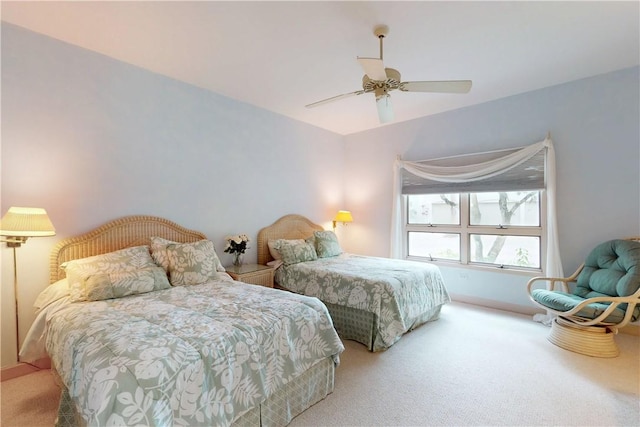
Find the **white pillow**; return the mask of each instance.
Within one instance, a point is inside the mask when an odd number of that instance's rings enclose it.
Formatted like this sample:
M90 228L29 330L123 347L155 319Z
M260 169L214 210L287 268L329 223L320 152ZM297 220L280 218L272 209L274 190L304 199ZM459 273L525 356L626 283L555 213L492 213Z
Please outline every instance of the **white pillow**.
M34 308L40 310L52 303L70 294L68 280L64 278L48 286L39 294L34 303Z

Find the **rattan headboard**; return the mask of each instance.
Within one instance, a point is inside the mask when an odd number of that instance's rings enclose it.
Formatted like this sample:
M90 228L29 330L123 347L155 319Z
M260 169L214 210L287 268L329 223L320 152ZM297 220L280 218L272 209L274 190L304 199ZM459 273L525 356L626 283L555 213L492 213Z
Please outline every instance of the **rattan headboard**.
M65 272L59 267L62 263L72 260L106 253L129 247L150 244L150 237L156 236L182 243L193 242L207 238L204 234L197 231L187 229L169 220L152 216L129 216L111 221L89 232L62 240L53 249L50 256L50 284L65 277Z
M314 232L323 230L323 227L310 221L310 220L303 216L295 214L291 214L282 217L271 225L264 228L259 231L257 240L258 264L265 264L273 259L269 251L268 244L268 240L283 239L305 239L311 236Z

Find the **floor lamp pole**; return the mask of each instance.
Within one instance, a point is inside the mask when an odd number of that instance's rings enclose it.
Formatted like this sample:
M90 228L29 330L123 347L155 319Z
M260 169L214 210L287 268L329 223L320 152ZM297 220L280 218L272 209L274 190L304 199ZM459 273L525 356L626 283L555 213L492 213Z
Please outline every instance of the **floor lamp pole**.
M19 317L18 306L19 308L18 299L18 286L17 271L16 250L16 246L12 245L11 244L13 252L13 258L14 280L14 290L15 306L16 328L16 362L19 363L20 342L19 331Z

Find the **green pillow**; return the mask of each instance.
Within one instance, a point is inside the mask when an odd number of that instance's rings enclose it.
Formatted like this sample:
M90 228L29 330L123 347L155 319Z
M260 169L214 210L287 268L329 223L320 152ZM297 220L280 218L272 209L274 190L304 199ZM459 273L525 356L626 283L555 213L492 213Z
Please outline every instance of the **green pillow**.
M208 240L202 240L192 243L181 243L169 244L166 248L169 265L168 269L170 281L172 286L195 285L205 283L218 278L216 266L216 256L213 243Z
M304 241L295 241L280 239L275 241L274 247L281 254L283 263L289 265L307 261L312 261L317 259L317 255L314 247L310 244Z
M329 230L319 231L314 232L315 243L315 247L317 252L317 257L322 258L331 257L339 255L343 252L338 241L337 237L334 232Z
M94 301L117 298L171 288L165 271L161 267L155 266L129 272L123 272L103 273L89 276L84 283L84 289L87 301Z
M172 241L161 237L154 236L150 238L151 244L151 255L153 259L159 266L163 267L166 272L169 273L169 261L167 251L167 246L171 244L179 244L179 242ZM216 265L216 269L218 272L222 272L226 271L214 249L214 261Z
M130 273L138 270L157 266L151 257L147 246L136 246L104 254L66 262L61 266L65 271L69 283L70 301L72 302L85 301L89 299L86 292L86 281L92 277L98 275L117 273Z

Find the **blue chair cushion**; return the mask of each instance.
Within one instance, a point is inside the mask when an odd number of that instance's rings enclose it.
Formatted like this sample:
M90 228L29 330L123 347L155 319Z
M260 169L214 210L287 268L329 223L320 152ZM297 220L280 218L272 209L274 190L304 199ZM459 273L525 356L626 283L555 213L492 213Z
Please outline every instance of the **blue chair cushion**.
M633 295L640 287L640 241L615 239L602 243L594 248L585 260L584 266L577 278L575 288L572 294L562 292L539 289L532 290L532 296L534 300L547 307L560 311L568 311L586 299L597 297L620 297ZM598 316L608 307L609 303L591 303L578 313L578 316L592 319ZM619 323L623 318L628 304L620 304L604 321L608 323ZM640 306L636 306L633 312L631 321L636 321L640 316Z
M602 243L594 248L588 256L583 269L577 278L575 294L584 298L589 298L603 296L629 296L635 293L640 287L640 242L636 241L616 239Z
M543 289L534 289L531 293L534 300L547 307L559 311L568 311L572 309L586 299L579 296L572 294L556 291L551 291ZM605 303L591 303L579 311L576 315L585 318L594 319L606 310L609 304ZM603 322L616 324L623 320L625 313L624 309L619 308L623 305L619 305ZM636 320L640 311L637 306L632 321Z

